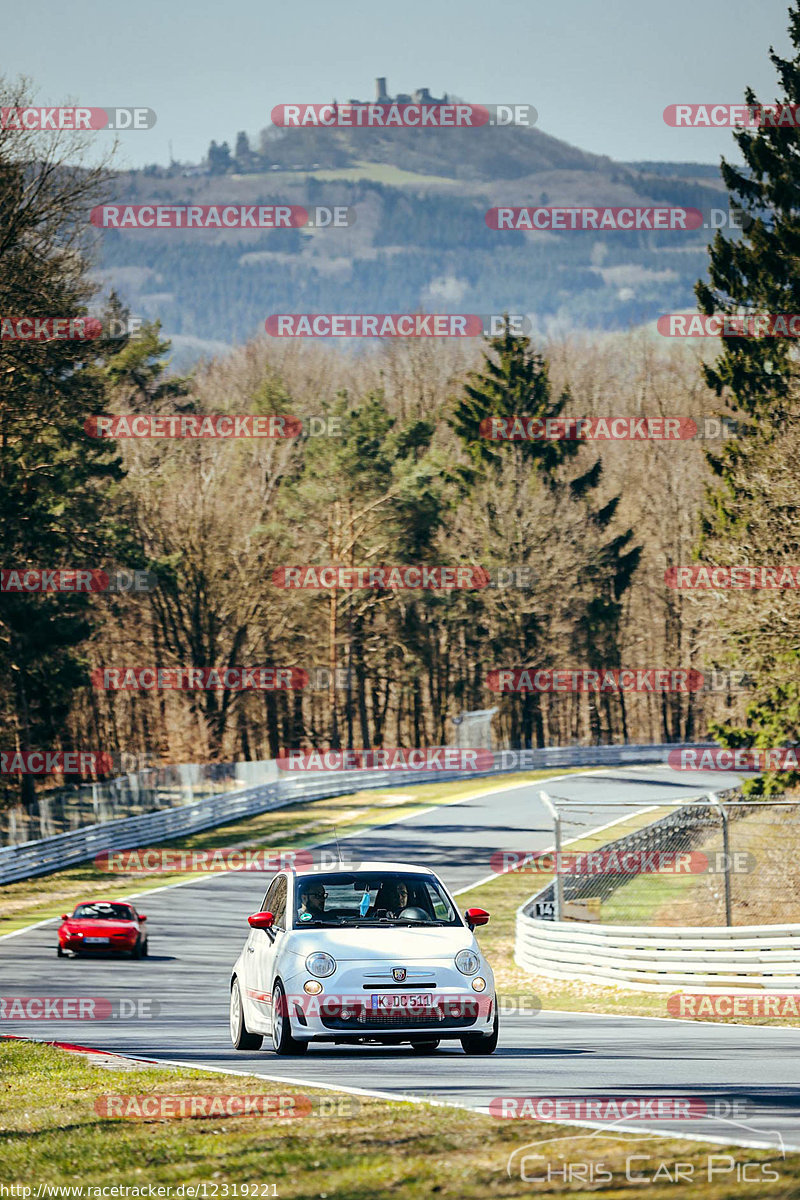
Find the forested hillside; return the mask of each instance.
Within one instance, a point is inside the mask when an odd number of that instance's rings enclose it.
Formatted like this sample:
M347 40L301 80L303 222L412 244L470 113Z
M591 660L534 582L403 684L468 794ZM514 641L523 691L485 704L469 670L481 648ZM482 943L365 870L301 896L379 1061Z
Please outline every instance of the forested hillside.
M661 338L644 325L665 310L694 307L693 282L706 270L709 230L555 234L491 231L483 216L493 204L667 204L728 211L712 172L683 165L615 164L528 133L537 169L500 178L479 154L469 177L456 178L451 149L433 162L418 149L390 163L351 158L340 144L342 164L273 171L254 157L194 173L178 168L122 174L36 159L23 140L0 141L2 218L10 231L3 254L2 311L17 312L28 302L32 258L24 229L37 228L37 305L69 316L78 307L146 318L138 338L62 344L60 360L39 343L5 341L4 463L0 494L9 560L34 566L46 549L56 566L137 568L153 572L158 586L142 594L3 596L3 718L18 745L102 746L174 762L274 757L280 749L314 746L426 745L447 742L460 712L498 706L493 730L500 745L696 739L745 719L749 683L718 673L702 690L504 694L492 685L497 669L676 669L706 672L731 665L714 605L665 586L665 572L698 553L698 514L725 463L743 461L719 439L489 442L482 431L489 417L670 417L699 422L731 411L730 375L713 374L714 345ZM395 312L527 313L531 336L375 341L369 354L323 341L276 341L262 330L270 312ZM82 218L99 200L136 203L347 205L358 215L346 229L97 231ZM279 568L294 564L468 566L488 573L493 585L482 590L284 589ZM303 435L289 438L119 438L104 443L92 435L99 414L288 416L302 421ZM299 670L307 683L292 690L114 690L96 682L132 668L213 670L261 665ZM746 252L748 233L723 229L712 255ZM217 355L181 377L178 365L212 349ZM19 203L33 179L32 202Z
M355 224L345 229L186 231L104 230L99 236L99 276L107 292L113 286L137 315L159 321L173 341L177 367L259 334L270 312L378 312L382 311L517 312L527 314L536 333L561 335L578 330L620 330L653 321L663 312L693 307L693 285L703 267L712 228L676 231L538 233L487 229L485 213L492 205L669 205L699 208L708 226L710 209L728 212L718 170L684 165L623 164L570 147L536 129L427 130L423 139L412 131L268 130L262 135L260 155L238 138L239 156L213 154L203 166L147 169L117 176L112 184L116 201L133 203L349 205L355 210Z

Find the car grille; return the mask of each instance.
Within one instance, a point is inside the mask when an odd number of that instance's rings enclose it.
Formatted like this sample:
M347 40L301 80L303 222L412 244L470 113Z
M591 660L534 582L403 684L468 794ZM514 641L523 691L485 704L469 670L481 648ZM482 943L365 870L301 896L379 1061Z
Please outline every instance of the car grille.
M341 1008L332 1011L320 1010L320 1019L327 1029L356 1031L367 1029L373 1030L382 1029L389 1030L422 1028L445 1029L468 1028L474 1024L479 1014L478 1003L463 1004L428 1007L411 1010L407 1009L396 1011L374 1010L365 1006L356 1008L352 1006L347 1010L350 1015L343 1017Z

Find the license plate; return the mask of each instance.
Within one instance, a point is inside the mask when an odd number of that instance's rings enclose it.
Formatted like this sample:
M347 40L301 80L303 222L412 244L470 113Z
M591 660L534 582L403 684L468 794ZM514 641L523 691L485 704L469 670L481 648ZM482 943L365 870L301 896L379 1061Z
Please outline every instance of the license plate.
M107 937L90 937L88 936L84 938L84 942L90 944L108 944L111 938Z
M433 995L416 993L390 993L388 994L372 994L371 999L371 1009L376 1010L389 1010L401 1008L410 1009L418 1009L429 1008L433 1006Z

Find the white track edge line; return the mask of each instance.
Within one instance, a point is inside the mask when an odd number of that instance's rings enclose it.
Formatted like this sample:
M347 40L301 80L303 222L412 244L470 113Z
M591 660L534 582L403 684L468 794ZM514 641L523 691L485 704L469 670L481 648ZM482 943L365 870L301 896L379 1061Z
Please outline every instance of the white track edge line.
M485 1105L472 1108L457 1102L345 1085L334 1085L292 1076L278 1076L267 1073L209 1066L199 1067L181 1060L147 1059L132 1055L115 1054L116 1057L150 1066L170 1066L194 1071L241 1077L266 1079L273 1082L331 1092L337 1092L394 1102L421 1104L458 1109L459 1111L487 1116L493 1116ZM592 1122L543 1120L537 1124L639 1133L655 1137L665 1137L717 1145L734 1145L748 1148L774 1150L778 1148L774 1142L735 1139L701 1134L681 1133L674 1130ZM800 1146L788 1145L777 1130L783 1148L800 1153ZM86 1050L100 1055L115 1053L87 1047ZM39 1041L37 1039L23 1038L19 1040Z

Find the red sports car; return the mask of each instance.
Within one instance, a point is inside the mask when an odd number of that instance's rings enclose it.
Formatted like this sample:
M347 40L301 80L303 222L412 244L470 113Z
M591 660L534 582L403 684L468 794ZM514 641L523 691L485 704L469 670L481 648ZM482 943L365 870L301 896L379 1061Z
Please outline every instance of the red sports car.
M67 949L78 955L94 951L129 952L132 957L141 958L148 954L147 934L144 927L145 915L137 913L131 904L112 902L91 902L77 905L72 915L63 914L58 934L58 956L63 957Z

